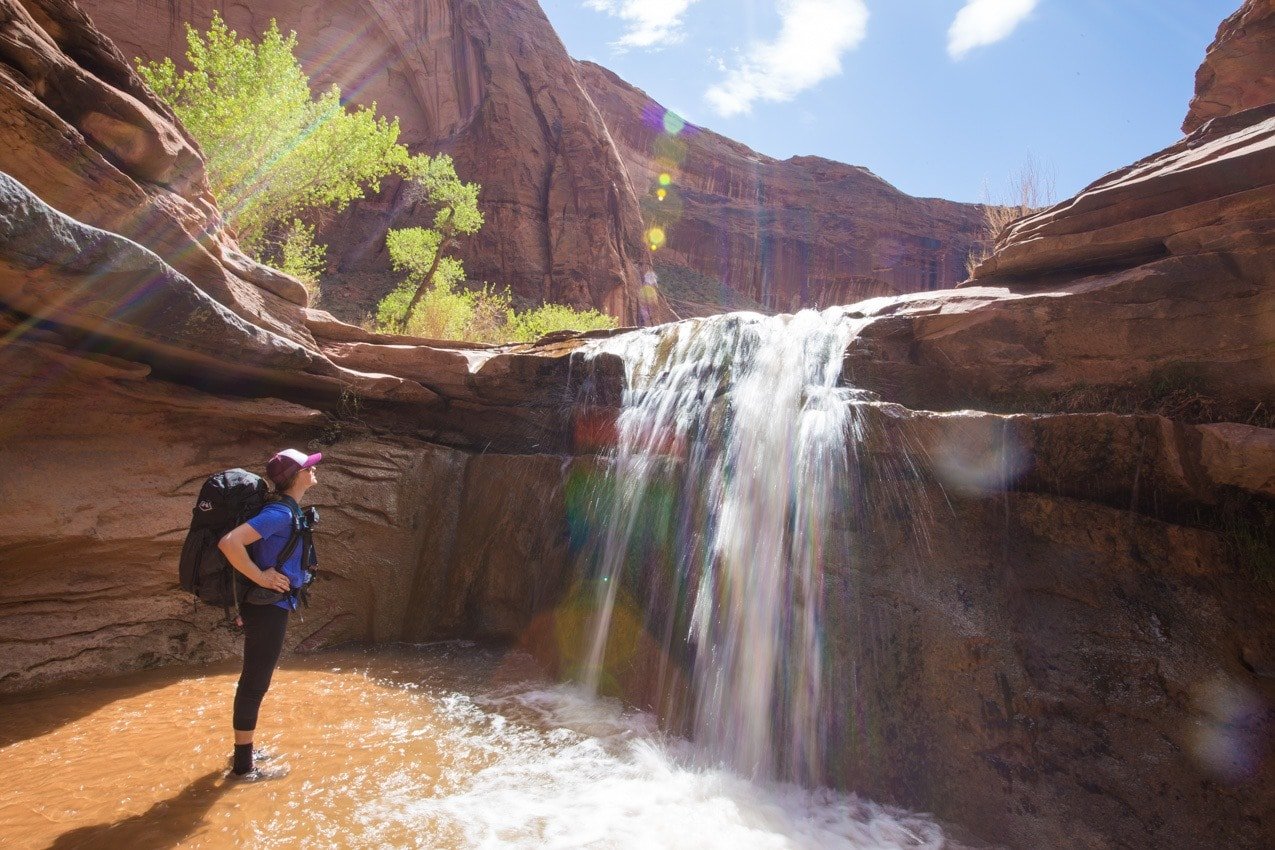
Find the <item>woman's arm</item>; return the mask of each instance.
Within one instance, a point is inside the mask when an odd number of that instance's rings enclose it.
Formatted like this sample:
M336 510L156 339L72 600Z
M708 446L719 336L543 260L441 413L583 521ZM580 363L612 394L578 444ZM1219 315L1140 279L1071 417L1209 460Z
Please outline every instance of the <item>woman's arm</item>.
M252 561L247 551L247 546L261 539L261 535L249 524L244 523L223 536L218 543L218 547L233 567L256 584L280 592L287 592L290 588L288 577L273 569L262 570Z

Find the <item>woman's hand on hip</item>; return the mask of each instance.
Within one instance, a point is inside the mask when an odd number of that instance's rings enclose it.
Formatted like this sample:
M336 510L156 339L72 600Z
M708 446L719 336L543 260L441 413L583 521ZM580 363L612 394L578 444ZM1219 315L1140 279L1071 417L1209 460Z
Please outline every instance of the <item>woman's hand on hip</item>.
M256 582L264 587L277 592L287 592L290 588L290 583L287 576L272 568L267 570L262 571Z

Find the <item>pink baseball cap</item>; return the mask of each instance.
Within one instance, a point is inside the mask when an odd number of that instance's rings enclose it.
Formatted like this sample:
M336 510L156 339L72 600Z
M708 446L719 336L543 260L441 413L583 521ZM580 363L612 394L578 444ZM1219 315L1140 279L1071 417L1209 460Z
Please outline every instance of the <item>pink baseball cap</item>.
M322 460L322 452L308 455L298 450L289 448L279 452L270 459L266 465L267 476L276 483L286 480L297 471L315 466Z

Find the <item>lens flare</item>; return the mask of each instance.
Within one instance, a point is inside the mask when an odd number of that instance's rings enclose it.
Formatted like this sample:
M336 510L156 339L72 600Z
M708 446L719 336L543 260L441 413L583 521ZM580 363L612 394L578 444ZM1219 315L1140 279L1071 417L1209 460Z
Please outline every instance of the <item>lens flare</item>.
M663 127L666 133L670 135L677 135L682 132L686 124L685 120L675 113L671 111L666 111L663 117Z
M672 176L666 172L660 174L658 178L659 185L662 187L668 187L672 181Z
M665 245L666 239L666 234L663 228L659 227L652 227L646 232L647 242L652 250L657 250Z
M1192 752L1201 768L1226 783L1238 783L1253 775L1259 768L1269 746L1261 734L1261 719L1267 707L1259 696L1244 684L1223 677L1197 685L1191 697L1196 718L1188 733Z
M688 146L681 138L668 136L660 136L653 141L651 151L654 162L661 171L671 173L682 166L688 155Z
M969 496L983 496L1006 491L1030 468L1032 463L1030 451L1022 442L1007 417L988 416L955 423L940 434L928 451L935 460L935 468L945 485Z
M658 200L662 202L667 195L667 189L661 188L657 190L656 196Z

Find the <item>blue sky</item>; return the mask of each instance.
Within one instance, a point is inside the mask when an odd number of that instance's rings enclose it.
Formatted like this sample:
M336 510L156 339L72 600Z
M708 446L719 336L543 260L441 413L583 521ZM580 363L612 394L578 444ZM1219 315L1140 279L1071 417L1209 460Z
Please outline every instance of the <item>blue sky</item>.
M1193 90L1194 74L1221 21L1240 6L1240 0L540 0L571 55L600 63L690 120L777 158L807 153L867 167L909 194L967 201L1015 201L1010 182L1031 158L1053 183L1055 199L1065 198L1100 176L1176 141Z

